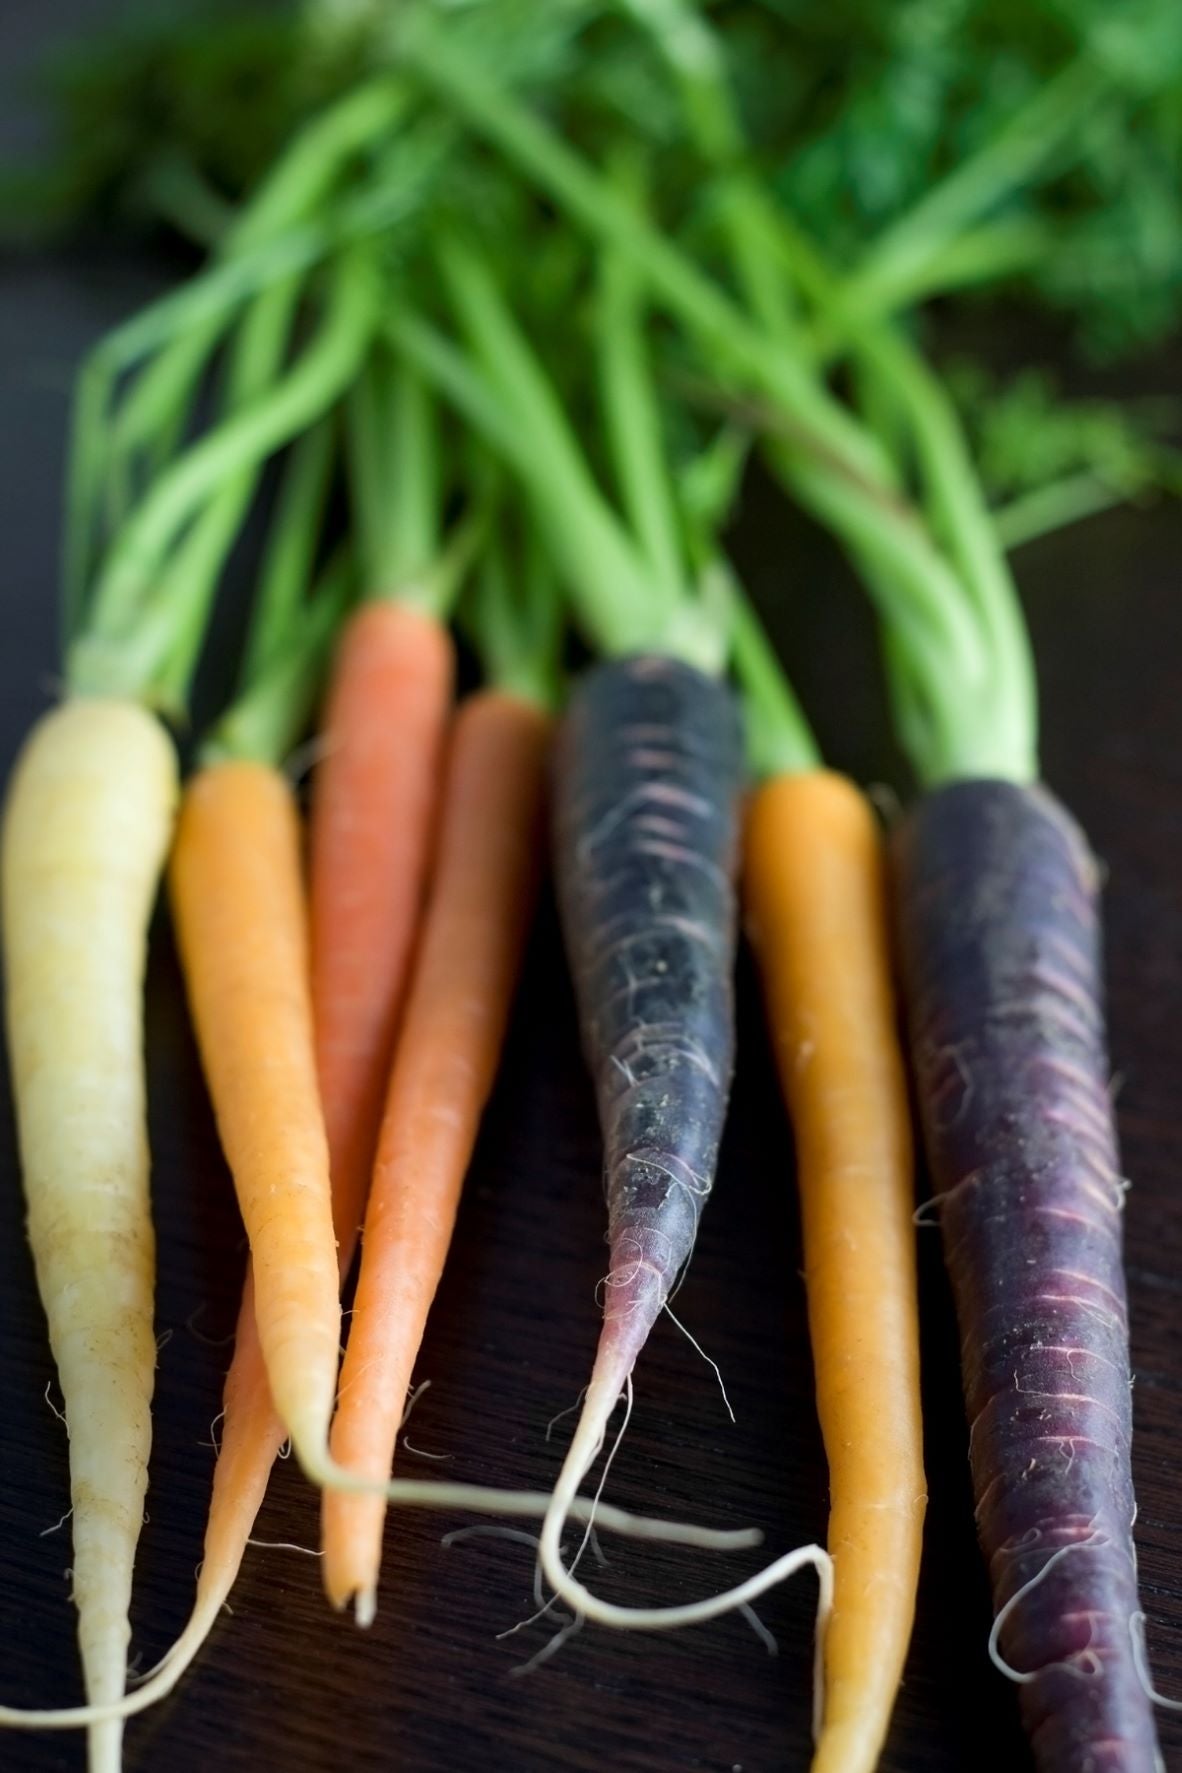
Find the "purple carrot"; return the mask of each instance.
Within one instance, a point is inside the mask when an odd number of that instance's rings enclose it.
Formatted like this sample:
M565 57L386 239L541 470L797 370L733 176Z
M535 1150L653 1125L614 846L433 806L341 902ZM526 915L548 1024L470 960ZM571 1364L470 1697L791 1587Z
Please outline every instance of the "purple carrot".
M625 1379L694 1244L702 1208L712 1185L734 1062L733 974L736 936L735 868L742 769L741 736L735 706L726 685L670 658L640 657L602 666L585 681L564 726L558 753L556 824L558 884L566 944L575 986L586 1058L595 1080L605 1151L604 1177L610 1258L603 1337L619 1354Z
M742 739L736 704L727 685L667 656L637 656L601 665L587 675L574 696L559 736L555 790L555 840L559 901L587 1061L594 1078L603 1139L610 1267L604 1290L604 1321L592 1379L544 1529L540 1556L548 1581L583 1612L607 1618L607 1611L570 1580L559 1555L561 1531L572 1499L602 1444L607 1424L641 1350L693 1248L702 1208L712 1188L734 1058L733 974L736 938L735 870L743 773ZM614 1623L671 1623L669 1608L662 1618L627 1609L611 1613Z
M1159 1765L1152 1708L1134 1658L1133 1626L1138 1610L1130 1456L1131 1410L1127 1309L1121 1257L1123 1192L1109 1091L1100 966L1097 866L1078 827L1046 789L999 781L958 781L926 795L899 830L895 845L902 963L912 1052L926 1145L958 1318L978 1530L991 1575L1001 1656L1021 1687L1024 1719L1040 1773L1149 1773Z

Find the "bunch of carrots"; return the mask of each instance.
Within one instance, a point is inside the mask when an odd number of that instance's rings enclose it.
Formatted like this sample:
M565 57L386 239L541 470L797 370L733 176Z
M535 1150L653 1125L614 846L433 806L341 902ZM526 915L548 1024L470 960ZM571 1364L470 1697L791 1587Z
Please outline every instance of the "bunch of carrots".
M534 8L496 0L454 15L417 0L356 87L312 117L219 234L203 270L110 335L81 370L67 495L64 697L30 732L7 791L2 860L5 1003L30 1240L69 1427L75 1600L87 1704L65 1710L0 1710L0 1726L88 1729L93 1773L119 1769L123 1721L172 1691L219 1619L284 1441L321 1497L324 1584L332 1604L373 1620L389 1504L537 1518L539 1602L618 1629L662 1628L717 1617L808 1566L818 1579L815 1773L870 1773L886 1738L913 1621L924 1517L913 1140L899 1007L960 1323L978 1525L997 1607L989 1651L1015 1681L1041 1773L1155 1767L1154 1698L1139 1657L1120 1174L1109 1098L1098 958L1097 868L1083 836L1038 778L1035 676L1011 571L948 393L887 306L868 312L757 175L720 40L691 0L631 0L622 11L670 90L704 200L684 225L657 219L668 195L642 133L584 153L579 94L544 93L557 37L575 37L597 7ZM811 1342L830 1483L829 1534L724 1591L668 1608L609 1605L578 1574L593 1526L722 1551L759 1536L629 1516L584 1491L645 1344L686 1270L714 1179L734 1065L733 965L741 926L754 948L796 1144ZM598 1352L554 1490L522 1493L390 1477L403 1408L503 1043L548 846L600 1125L609 1258ZM197 1587L188 1624L156 1669L127 1694L128 1608L147 1479L156 1341L141 998L149 921L163 873L201 1059L250 1249ZM887 844L864 791L828 768L725 545L751 449L846 549L878 615L896 730L923 792ZM260 501L269 522L234 697L180 768L176 739L227 561ZM932 193L919 247L935 258L1034 166L964 165ZM307 818L286 764L315 731ZM458 632L481 683L456 701ZM448 194L485 192L487 227ZM341 1294L357 1267L343 1360Z

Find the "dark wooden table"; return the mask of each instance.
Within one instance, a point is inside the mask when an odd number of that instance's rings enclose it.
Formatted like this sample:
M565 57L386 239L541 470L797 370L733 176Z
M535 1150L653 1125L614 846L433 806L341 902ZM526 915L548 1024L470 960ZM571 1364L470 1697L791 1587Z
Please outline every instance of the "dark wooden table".
M316 1502L290 1463L278 1469L227 1617L176 1697L128 1729L127 1771L399 1769L403 1773L499 1768L794 1773L807 1767L812 1579L783 1587L759 1607L780 1648L774 1660L739 1617L663 1637L586 1631L525 1679L512 1671L546 1641L544 1624L503 1643L496 1635L531 1611L529 1550L490 1536L441 1549L448 1520L406 1515L390 1521L377 1624L366 1636L326 1608L314 1559L275 1544L315 1545ZM1182 514L1164 508L1097 519L1018 556L1044 684L1046 776L1081 816L1110 871L1107 902L1112 1043L1126 1166L1142 1586L1158 1684L1182 1694L1182 873ZM429 1381L400 1456L402 1470L514 1486L548 1485L560 1459L562 1431L548 1444L546 1422L577 1397L594 1343L602 1229L595 1128L551 906L545 904L533 942L503 1073L472 1170L453 1253L417 1369ZM639 1370L634 1424L612 1472L610 1496L624 1506L724 1524L762 1524L772 1551L824 1535L826 1482L811 1392L790 1136L766 1050L758 1000L746 962L740 978L740 1065L723 1165L679 1311L723 1372L738 1421L729 1423L712 1373L669 1323L660 1326ZM167 926L154 931L147 1014L161 1346L150 1492L134 1612L134 1652L146 1666L166 1647L185 1615L201 1541L220 1392L244 1257L241 1232L201 1082ZM63 438L71 370L86 342L155 286L162 269L112 251L2 267L0 289L0 772L53 690L56 552ZM930 1512L917 1629L883 1773L958 1773L1025 1765L1015 1695L986 1660L989 1602L974 1543L953 1323L935 1232L921 1233ZM67 1528L48 1532L66 1507L66 1439L45 1398L53 1374L24 1237L6 1072L0 1116L0 1700L26 1704L64 1703L78 1693ZM825 543L758 485L748 498L736 546L796 672L833 762L866 780L903 781L888 743L869 630L845 569ZM690 1598L757 1564L610 1542L603 1593L629 1602ZM0 1768L41 1773L83 1765L77 1738L0 1736ZM1182 1769L1182 1719L1161 1718L1168 1766ZM1179 383L1177 358L1145 369L1146 384ZM217 657L202 700L217 701Z

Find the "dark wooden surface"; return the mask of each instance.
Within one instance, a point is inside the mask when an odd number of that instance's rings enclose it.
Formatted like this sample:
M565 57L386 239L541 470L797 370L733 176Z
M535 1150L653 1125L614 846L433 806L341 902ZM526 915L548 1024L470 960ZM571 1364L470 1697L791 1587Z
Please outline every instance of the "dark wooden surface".
M365 1636L326 1609L314 1558L263 1544L251 1550L227 1617L176 1697L128 1729L127 1771L400 1769L404 1773L487 1768L794 1773L807 1766L811 1580L783 1587L759 1607L780 1648L773 1660L739 1617L659 1638L585 1629L548 1665L521 1679L512 1670L546 1641L544 1624L503 1642L495 1636L531 1611L529 1550L493 1537L440 1547L451 1521L413 1514L390 1522L377 1625ZM1150 1647L1160 1686L1182 1695L1182 766L1182 513L1164 508L1099 518L1018 556L1044 685L1046 776L1082 818L1110 871L1107 908L1112 1044L1126 1169L1141 1563ZM549 1484L561 1455L562 1425L547 1444L546 1421L575 1400L593 1347L602 1231L594 1121L550 904L536 929L504 1068L465 1196L453 1255L417 1369L429 1381L400 1456L403 1470L516 1486ZM771 1070L749 967L740 976L740 1064L723 1163L679 1311L722 1370L738 1422L729 1423L712 1374L670 1323L661 1325L639 1370L634 1425L613 1469L610 1496L621 1505L722 1524L761 1524L772 1552L824 1534L825 1477L811 1393L789 1131ZM243 1262L241 1234L201 1083L168 930L162 919L153 939L147 1015L161 1346L150 1491L138 1571L133 1650L146 1666L169 1644L191 1597L213 1457L209 1447ZM151 289L161 271L112 251L0 269L0 773L53 688L55 571L62 446L70 371L85 343ZM988 1599L974 1544L952 1320L935 1233L921 1233L930 1513L917 1628L883 1773L961 1773L1024 1764L1014 1693L987 1664ZM0 1116L0 1700L26 1704L64 1703L79 1691L67 1583L69 1526L47 1533L67 1506L65 1435L45 1400L53 1375L24 1238L6 1072ZM832 760L866 779L902 783L887 740L868 629L841 563L766 490L755 489L742 516L737 552L795 666ZM628 1602L690 1598L758 1563L610 1543L602 1591ZM260 1541L315 1545L316 1503L291 1464L279 1466L257 1530ZM40 1773L83 1765L77 1738L0 1736L0 1768ZM1161 1718L1168 1767L1182 1769L1182 1719ZM1145 370L1146 385L1179 384L1177 357Z

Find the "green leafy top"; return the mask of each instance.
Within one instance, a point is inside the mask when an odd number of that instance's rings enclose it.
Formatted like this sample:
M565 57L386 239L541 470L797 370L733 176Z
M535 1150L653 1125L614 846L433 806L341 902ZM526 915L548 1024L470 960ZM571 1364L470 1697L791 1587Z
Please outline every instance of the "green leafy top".
M550 130L424 9L415 14L403 48L412 70L612 255L626 261L692 341L699 360L716 383L761 404L776 447L773 455L795 495L846 542L895 637L891 675L904 736L920 774L928 781L952 774L1005 774L1024 780L1035 772L1033 688L1028 649L1013 594L940 390L890 338L865 334L916 432L934 526L908 502L888 440L835 399L807 348L792 342L791 296L777 304L773 278L783 260L797 257L795 238L782 239L778 214L761 201L759 187L716 169L731 193L725 221L751 311L734 301L652 225L605 174ZM806 264L810 284L830 279L814 254ZM622 582L609 574L609 590Z
M199 747L201 764L246 760L280 767L304 732L323 681L335 637L356 593L356 566L347 548L338 548L318 576L315 569L320 549L322 520L335 460L335 421L327 418L307 431L289 454L264 554L235 697Z
M471 239L448 228L433 247L447 306L464 341L463 348L405 298L393 303L386 330L395 349L454 406L523 491L534 523L555 562L583 630L597 647L611 654L653 648L685 657L707 670L721 669L726 655L726 612L711 593L715 581L699 562L704 508L684 505L671 465L649 364L641 286L626 263L608 253L593 308L592 383L599 398L598 424L613 491L609 493L557 383L516 316L492 265Z
M192 658L169 650L179 631L190 637L263 462L346 393L354 510L364 582L446 607L465 563L446 565L434 389L497 454L524 495L587 634L609 651L654 644L720 666L732 593L716 540L753 428L792 494L842 540L879 609L899 726L920 775L1035 773L1035 697L1029 649L1002 548L1111 494L1177 477L1168 447L1114 428L1027 394L1020 472L989 475L1005 508L991 512L956 406L897 316L934 292L1056 278L1085 329L1097 316L1106 260L1089 242L1129 220L1108 173L1124 154L1149 155L1164 176L1142 179L1153 249L1143 267L1159 320L1172 311L1169 172L1179 170L1178 83L1182 36L1171 0L1135 0L1136 28L1091 0L907 0L888 12L851 0L820 11L791 0L450 0L411 0L394 11L366 0L321 0L304 8L290 52L343 81L236 211L216 197L191 219L217 239L202 275L108 339L83 374L69 502L70 667L74 682L176 696ZM1018 454L1012 404L979 378L966 400L985 458ZM190 443L191 419L214 364L224 364L219 425ZM712 434L693 406L703 389L730 420ZM740 615L735 650L760 664Z
M858 265L872 241L877 295L897 301L935 290L1003 281L1070 317L1087 349L1109 356L1160 339L1182 313L1182 10L1168 0L904 0L885 7L875 0L716 0L706 9L735 85L752 161L796 222L825 244L839 269ZM400 13L370 0L305 0L303 5L194 0L165 19L141 10L114 32L59 52L45 79L56 122L56 150L47 167L12 179L0 208L18 228L57 231L89 216L164 217L205 241L261 176L302 121L395 59ZM625 124L663 151L662 189L693 199L681 111L634 24L662 30L676 13L682 46L694 54L693 8L644 0L469 0L448 6L448 23L476 60L522 93L561 103L567 128L584 144ZM936 231L928 193L967 161L980 168Z

